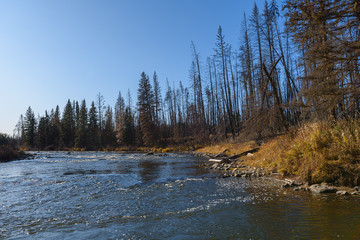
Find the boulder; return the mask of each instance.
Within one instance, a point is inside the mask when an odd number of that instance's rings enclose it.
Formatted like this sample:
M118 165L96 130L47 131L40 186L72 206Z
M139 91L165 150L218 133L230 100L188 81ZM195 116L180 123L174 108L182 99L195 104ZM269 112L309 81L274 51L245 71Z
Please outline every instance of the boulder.
M283 180L286 182L282 185L282 188L297 187L302 185L303 184L295 181L296 180L288 179Z
M338 195L350 195L349 192L348 192L344 190L340 190L335 193Z
M315 184L310 186L310 188L311 192L319 194L322 193L336 193L337 191L338 190L334 187L330 186L325 183L321 183L323 184Z

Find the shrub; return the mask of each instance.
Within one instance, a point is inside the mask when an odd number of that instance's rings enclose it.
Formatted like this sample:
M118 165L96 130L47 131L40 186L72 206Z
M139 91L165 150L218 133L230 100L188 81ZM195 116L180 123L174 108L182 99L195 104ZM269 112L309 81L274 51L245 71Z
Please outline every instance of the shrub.
M9 146L2 145L1 147L0 145L0 162L3 161L9 161L15 159L19 157L19 153L15 150Z

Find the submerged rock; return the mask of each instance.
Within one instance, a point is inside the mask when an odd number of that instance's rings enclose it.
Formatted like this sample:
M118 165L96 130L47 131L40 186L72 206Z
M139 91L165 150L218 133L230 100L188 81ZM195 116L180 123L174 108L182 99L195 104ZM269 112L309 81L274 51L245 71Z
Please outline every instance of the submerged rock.
M293 186L289 183L284 183L284 185L283 183L281 187L284 188L289 188Z
M315 184L310 186L310 188L311 192L319 194L322 193L336 193L337 191L338 190L334 187L327 185L329 184L323 183L321 184Z
M295 191L300 191L300 190L304 191L308 191L310 189L308 187L304 186L299 186L292 189Z

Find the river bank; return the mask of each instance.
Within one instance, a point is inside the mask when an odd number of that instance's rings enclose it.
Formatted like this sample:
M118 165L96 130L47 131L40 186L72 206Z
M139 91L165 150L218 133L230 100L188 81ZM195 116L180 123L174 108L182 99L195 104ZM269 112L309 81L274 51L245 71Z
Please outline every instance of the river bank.
M360 195L360 187L357 186L353 188L346 186L334 186L330 183L323 182L319 184L310 184L301 180L300 176L293 176L286 178L282 175L276 172L270 172L263 168L256 167L252 167L248 165L244 164L244 160L240 159L232 160L226 157L219 159L219 156L213 154L196 152L194 153L196 156L209 157L209 162L201 166L208 169L215 170L219 172L223 178L233 177L238 178L254 178L267 177L281 181L282 183L281 188L288 188L294 191L309 191L316 194L330 193L334 193L338 195ZM215 156L218 159L214 159Z
M219 160L220 161L211 162L204 167L224 171L224 176L245 177L273 176L284 180L284 187L292 187L296 190L310 190L314 192L338 192L338 194L359 194L358 187L360 184L360 120L349 120L335 123L320 122L308 124L300 127L291 129L289 132L275 137L258 146L254 141L244 141L221 143L198 149L196 154Z
M7 162L17 160L26 159L30 157L32 157L32 155L16 149L10 146L0 146L0 162Z

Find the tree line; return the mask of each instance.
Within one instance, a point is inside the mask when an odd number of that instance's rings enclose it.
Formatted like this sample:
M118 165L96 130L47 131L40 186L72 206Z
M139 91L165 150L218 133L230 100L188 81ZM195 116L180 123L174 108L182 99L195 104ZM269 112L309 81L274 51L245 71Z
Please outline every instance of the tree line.
M104 98L100 93L87 109L86 102L68 101L61 116L59 106L37 119L30 107L17 125L16 130L18 136L27 146L43 148L74 148L98 149L108 146L165 146L169 144L185 144L235 138L243 133L252 138L259 140L286 131L291 127L307 121L358 118L360 110L360 80L359 76L360 50L359 32L360 28L360 0L287 0L281 8L273 1L265 1L261 12L255 2L249 18L244 12L239 46L234 47L226 41L223 29L220 25L216 34L213 54L202 61L194 43L191 43L192 59L189 74L190 86L185 87L181 81L172 87L168 80L165 89L161 89L156 71L151 78L144 72L140 76L136 107L132 106L130 93L126 104L120 92L114 108L105 105Z

